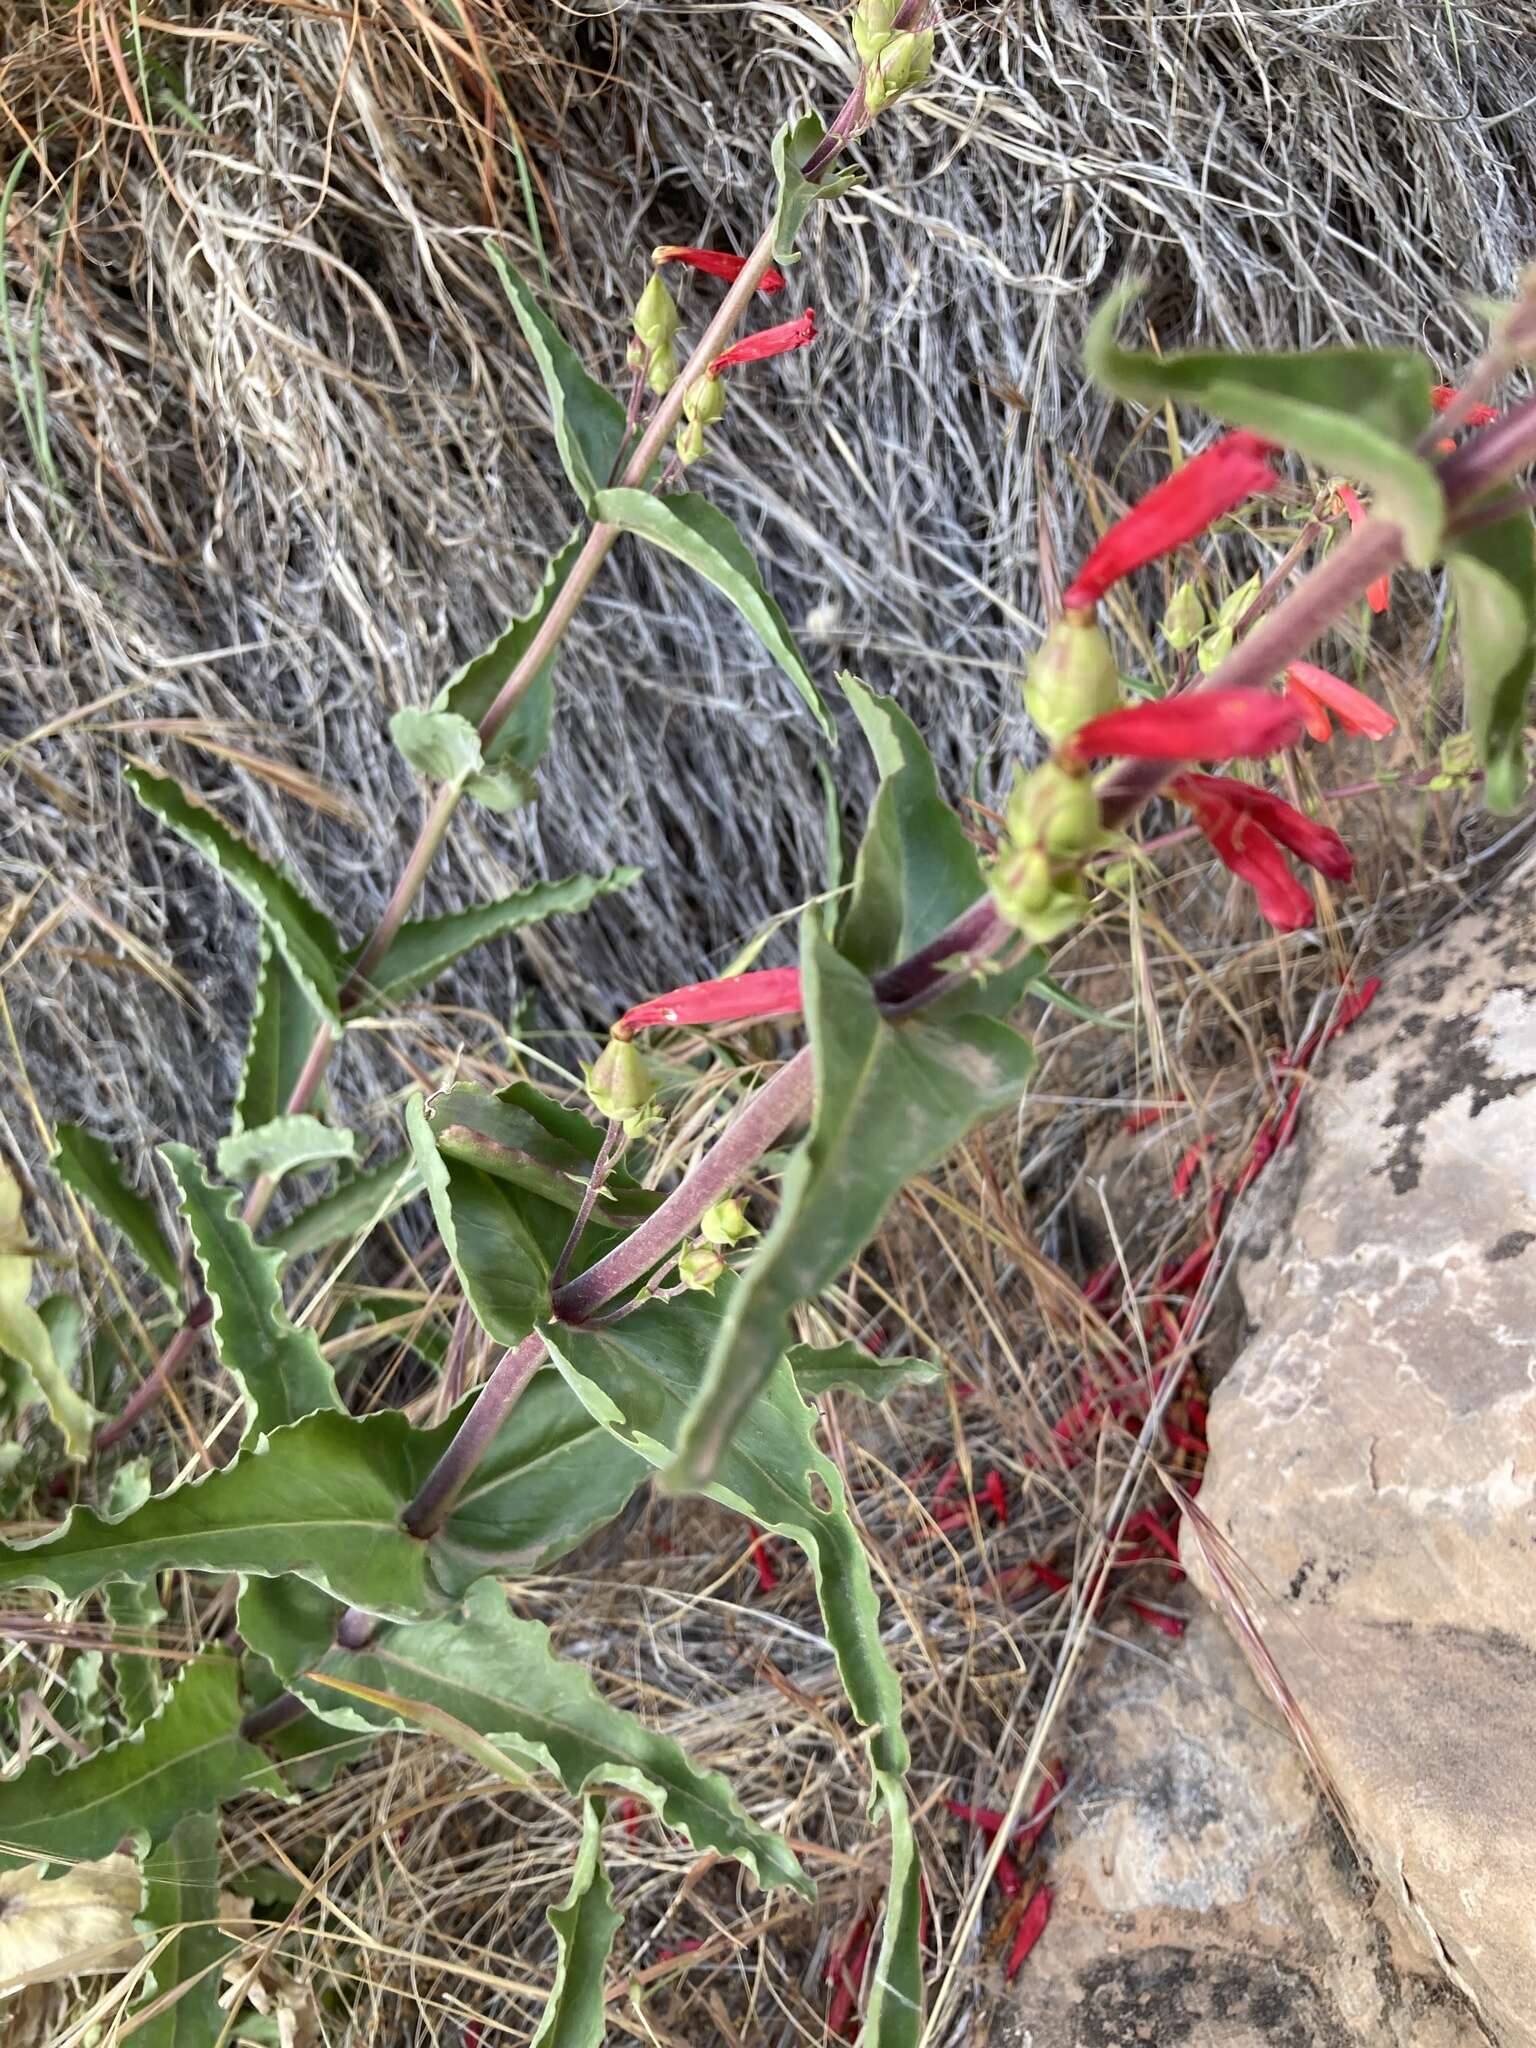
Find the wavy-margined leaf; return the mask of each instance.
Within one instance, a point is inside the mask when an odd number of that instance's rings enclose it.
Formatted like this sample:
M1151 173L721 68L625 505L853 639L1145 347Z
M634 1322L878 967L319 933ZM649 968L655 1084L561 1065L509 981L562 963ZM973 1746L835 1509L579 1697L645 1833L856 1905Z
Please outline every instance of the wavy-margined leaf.
M159 1842L185 1815L212 1809L243 1792L257 1789L281 1800L286 1791L268 1760L238 1733L242 1712L236 1659L206 1651L183 1666L159 1713L132 1734L59 1771L41 1757L0 1786L0 1868L12 1868L37 1857L65 1861L104 1856L125 1836L140 1832Z
M153 1582L120 1581L103 1588L102 1599L112 1627L113 1685L125 1723L133 1727L149 1719L159 1706L162 1694L159 1660L154 1653L156 1632L166 1615ZM117 1519L142 1505L152 1492L152 1477L148 1458L126 1460L111 1476L103 1511Z
M188 1813L150 1854L144 1864L145 1898L139 1927L158 1942L151 1965L152 1988L133 2010L140 2022L131 2036L137 2048L208 2048L219 2037L222 2015L219 2003L222 1965L232 1951L232 1939L219 1925L219 1826L216 1812Z
M1414 350L1329 348L1294 352L1245 354L1205 350L1178 351L1163 355L1122 349L1114 339L1122 312L1142 287L1133 285L1113 294L1092 320L1084 346L1084 364L1097 382L1115 395L1153 407L1169 399L1197 406L1221 421L1257 433L1328 471L1371 486L1383 513L1403 527L1409 559L1424 567L1437 557L1444 529L1445 497L1434 468L1414 451L1413 443L1432 418L1432 370L1426 358Z
M528 1227L509 1187L476 1167L441 1156L421 1096L412 1096L406 1103L407 1132L443 1244L478 1321L491 1336L504 1345L518 1344L549 1311L549 1267L545 1252Z
M871 1731L876 1768L901 1773L908 1753L900 1724L900 1690L879 1638L879 1605L864 1552L846 1509L841 1475L815 1444L815 1414L796 1393L788 1366L778 1361L702 1492L804 1549L812 1565L826 1633L854 1714ZM607 1330L556 1325L545 1332L552 1358L590 1412L653 1465L667 1468L674 1460L684 1422L704 1380L708 1359L729 1321L742 1283L727 1277L712 1300L697 1294L644 1306Z
M550 1908L547 1916L557 1938L558 1956L552 1993L529 2048L600 2048L606 2036L606 2011L603 1976L622 1917L614 1908L613 1888L601 1861L602 1803L590 1800L584 1802L581 1842L567 1895L560 1906Z
M285 1114L318 1033L327 1021L311 1002L266 927L262 929L258 978L240 1084L230 1124L234 1132L262 1126ZM324 1091L316 1088L310 1102L317 1112L323 1107Z
M277 1181L291 1172L355 1159L356 1135L347 1129L328 1126L312 1115L280 1115L266 1123L233 1133L220 1140L215 1155L219 1172L232 1181L245 1182L265 1175Z
M108 1145L81 1127L65 1124L57 1127L52 1165L59 1178L126 1239L174 1305L180 1298L179 1262L164 1232L153 1203L131 1186Z
M771 145L771 156L778 187L773 220L775 261L785 265L799 260L798 241L807 214L815 204L841 197L863 180L865 173L857 167L844 167L817 181L805 178L804 166L827 132L819 115L807 114L779 129Z
M327 1019L339 1021L337 967L342 948L328 917L307 899L290 876L268 862L218 814L172 779L132 763L123 772L137 800L209 861L256 912L310 1002Z
M530 610L512 620L496 640L457 671L432 702L431 710L457 716L478 729L528 649L558 595L583 544L584 535L578 531L551 560ZM485 772L504 770L532 787L535 772L547 746L554 708L553 672L557 655L552 652L512 707L489 742L481 745Z
M489 252L542 378L551 409L556 442L562 465L584 508L589 511L617 465L627 434L625 406L587 373L576 354L538 304L526 281L496 245L490 244Z
M639 878L641 870L621 865L600 876L571 876L558 881L536 883L508 897L403 925L369 975L364 997L354 1014L365 1015L397 1002L427 986L458 959L482 944L553 916L581 912L600 896L629 887Z
M921 1918L921 1870L905 1787L900 1779L886 1772L878 1781L879 1806L889 1825L891 1859L881 1938L860 2031L865 2048L919 2048L923 2030L924 1994L920 1940Z
M666 1825L682 1830L694 1845L742 1861L763 1887L789 1883L809 1896L810 1884L781 1838L747 1818L723 1776L697 1769L676 1742L603 1699L584 1666L555 1657L544 1625L512 1615L501 1588L486 1579L471 1588L462 1611L418 1624L384 1624L364 1649L352 1652L330 1642L331 1612L312 1600L308 1632L293 1624L303 1616L289 1602L286 1627L274 1628L269 1604L241 1601L240 1628L246 1639L316 1711L339 1726L377 1729L421 1724L430 1711L489 1741L516 1766L553 1775L573 1797L613 1786L648 1801ZM328 1679L362 1691L342 1691Z
M815 1092L810 1129L793 1155L783 1181L779 1215L748 1267L718 1338L710 1369L681 1441L676 1471L685 1485L709 1478L789 1341L788 1320L793 1307L827 1287L873 1235L888 1205L906 1182L941 1159L978 1121L1019 1100L1033 1066L1033 1049L1015 1031L987 1016L950 1013L938 1021L919 1016L892 1023L881 1015L870 982L831 948L814 916L802 925L802 971L805 1011L815 1055Z
M870 976L925 946L985 893L978 860L957 816L944 800L931 756L912 722L893 702L875 693L847 672L837 679L860 721L882 776L857 858L852 896L837 936L838 951L855 966Z
M442 1156L477 1168L556 1205L568 1214L578 1209L602 1139L596 1127L520 1083L496 1094L469 1084L458 1084L433 1100L429 1112L430 1126ZM641 1221L660 1205L663 1196L640 1187L620 1165L607 1175L597 1209L598 1222L627 1227ZM553 1124L550 1113L563 1119Z
M258 1244L238 1213L238 1195L207 1180L189 1147L167 1144L161 1151L176 1178L213 1312L212 1336L222 1363L239 1384L246 1401L247 1429L271 1430L319 1409L340 1407L334 1379L312 1330L297 1328L288 1317L278 1280L284 1254Z
M269 1234L266 1245L291 1257L327 1248L346 1239L363 1239L373 1227L398 1211L422 1190L421 1176L410 1154L401 1154L362 1171L302 1209Z
M1532 517L1519 512L1458 538L1447 557L1454 585L1467 717L1485 772L1485 800L1490 811L1509 814L1519 806L1528 783L1524 734L1532 678L1536 671L1536 559Z
M20 1184L0 1160L0 1353L21 1367L20 1384L12 1390L20 1407L29 1404L34 1395L42 1400L64 1440L66 1455L75 1461L87 1457L99 1414L71 1384L72 1355L60 1358L48 1320L28 1302L34 1261L27 1251ZM70 1318L61 1314L56 1323L62 1346L68 1345ZM78 1312L73 1318L74 1334L78 1339Z
M934 1361L913 1357L886 1358L873 1354L856 1342L846 1340L827 1348L797 1343L787 1354L795 1385L803 1398L812 1401L829 1392L840 1391L881 1402L906 1386L941 1381L944 1369Z
M836 745L836 731L782 611L766 589L754 558L732 521L712 503L692 492L659 496L635 489L601 490L594 505L595 516L649 541L686 563L733 603L808 706L831 744Z

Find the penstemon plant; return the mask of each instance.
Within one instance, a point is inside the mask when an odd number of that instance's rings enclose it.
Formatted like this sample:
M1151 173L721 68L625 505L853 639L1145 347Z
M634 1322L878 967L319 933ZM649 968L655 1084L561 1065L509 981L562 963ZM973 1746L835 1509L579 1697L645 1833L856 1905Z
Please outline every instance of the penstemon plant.
M413 921L410 906L461 802L507 810L530 797L553 715L560 641L609 549L627 532L689 564L740 610L830 739L834 721L742 538L716 505L680 484L707 454L742 370L816 341L811 310L732 340L757 297L786 292L808 212L858 178L835 160L875 115L926 76L934 41L920 0L861 0L853 16L860 77L831 128L805 115L775 137L773 218L749 255L664 246L635 305L622 397L593 380L510 262L492 254L549 398L555 441L584 523L551 557L532 609L392 733L432 793L378 930L348 948L321 909L174 780L137 766L126 773L144 808L216 865L258 915L264 951L241 1086L214 1177L187 1146L164 1147L188 1234L184 1256L108 1149L81 1129L57 1132L57 1173L120 1234L180 1327L114 1415L99 1413L71 1382L81 1317L68 1301L28 1305L31 1269L16 1187L0 1183L0 1331L11 1416L42 1403L66 1454L62 1481L14 1444L5 1469L12 1500L80 1491L66 1519L4 1546L0 1585L101 1601L115 1624L152 1623L164 1572L238 1577L238 1628L164 1687L152 1664L119 1688L122 1733L61 1771L40 1758L0 1785L0 1868L106 1857L128 1835L143 1845L148 1923L180 1862L207 1858L221 1804L253 1787L287 1795L286 1771L330 1728L357 1742L406 1727L447 1735L500 1775L550 1778L583 1810L582 1846L566 1900L550 1914L560 1958L537 2042L594 2043L603 2037L602 1966L620 1924L602 1857L603 1796L618 1791L765 1886L813 1890L789 1845L671 1740L609 1702L505 1590L614 1521L648 1478L710 1498L806 1552L842 1685L867 1742L872 1818L888 1830L890 1871L878 1944L856 1989L869 2048L918 2042L924 2022L921 1882L905 1785L908 1751L874 1583L813 1403L835 1387L877 1398L938 1368L795 1342L794 1317L857 1258L901 1188L1026 1090L1034 1053L1008 1019L1050 983L1048 949L1122 890L1135 819L1157 797L1179 804L1277 930L1309 924L1314 902L1290 862L1347 883L1352 859L1341 835L1267 786L1265 765L1340 728L1381 738L1391 718L1307 652L1400 567L1449 567L1461 636L1470 737L1442 766L1504 812L1522 801L1536 628L1531 499L1516 479L1536 455L1536 399L1494 409L1495 386L1536 340L1532 299L1495 315L1489 350L1457 392L1410 350L1141 355L1117 344L1124 294L1099 311L1086 344L1088 372L1124 400L1197 407L1227 429L1110 527L1076 573L1028 671L1024 699L1050 753L1016 774L995 841L981 848L950 807L913 722L852 675L837 680L881 775L848 887L802 916L799 968L744 972L638 1002L585 1073L592 1118L524 1079L496 1093L466 1082L408 1100L402 1151L360 1170L354 1134L323 1109L322 1081L339 1036L421 990L472 947L625 886L633 870L538 885L498 902ZM490 1376L431 1429L394 1410L350 1414L314 1333L284 1301L284 1268L367 1235L423 1195L463 1295L451 1356L461 1361L472 1322L501 1350ZM1160 624L1180 663L1166 696L1127 684L1100 609L1112 590L1275 486L1287 455L1321 472L1316 515L1277 572L1211 611L1195 583L1180 585ZM662 1116L647 1034L723 1027L802 1019L806 1043L767 1080L749 1074L712 1140L664 1195L640 1171ZM162 1485L136 1434L204 1340L239 1394L239 1413L200 1477ZM215 2038L217 1982L195 1946L165 1945L146 1993L145 2041ZM725 284L723 301L684 362L666 271L682 266ZM766 1227L751 1221L748 1178L800 1126ZM339 1168L336 1185L264 1228L284 1179Z

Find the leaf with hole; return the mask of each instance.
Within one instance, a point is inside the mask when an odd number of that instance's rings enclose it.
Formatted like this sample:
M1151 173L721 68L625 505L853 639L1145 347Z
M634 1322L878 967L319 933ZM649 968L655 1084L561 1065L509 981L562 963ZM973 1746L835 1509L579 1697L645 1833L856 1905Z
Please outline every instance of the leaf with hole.
M1532 680L1536 672L1536 557L1531 514L1519 513L1457 538L1447 557L1454 586L1467 718L1485 773L1485 802L1491 811L1505 815L1519 808L1528 784L1525 731Z
M174 1306L180 1299L179 1261L166 1236L153 1203L130 1185L124 1172L107 1144L80 1127L67 1124L57 1127L52 1165L59 1177L128 1242Z
M594 505L595 516L649 541L691 567L735 606L814 715L825 736L835 747L837 734L782 611L766 589L753 556L732 521L713 504L693 492L656 496L632 488L600 491Z
M1170 400L1196 406L1226 424L1252 431L1333 474L1371 487L1383 516L1402 525L1409 561L1426 567L1439 553L1447 507L1434 467L1414 451L1414 442L1432 419L1432 368L1415 349L1327 348L1275 354L1192 350L1158 354L1122 349L1114 339L1121 316L1143 287L1131 284L1112 295L1094 317L1084 344L1084 364L1095 381L1114 395L1152 408Z
M588 1799L583 1806L581 1841L567 1894L560 1906L549 1908L547 1916L558 1942L554 1985L530 2048L601 2048L606 2036L606 2006L603 1977L622 1916L615 1908L613 1888L601 1861L602 1804Z
M590 376L553 321L541 310L528 284L495 243L488 250L544 384L551 411L557 448L566 474L585 510L593 511L594 500L616 468L627 436L625 407Z
M209 1299L213 1305L212 1337L221 1362L243 1390L247 1431L270 1430L318 1410L340 1406L332 1373L311 1330L296 1327L288 1317L278 1280L285 1255L258 1244L238 1213L239 1195L208 1180L189 1147L167 1144L160 1149L176 1179Z
M311 1004L332 1023L339 1020L337 970L342 948L328 917L306 898L288 873L270 864L210 807L194 797L176 781L132 763L123 772L137 800L202 855L253 908Z

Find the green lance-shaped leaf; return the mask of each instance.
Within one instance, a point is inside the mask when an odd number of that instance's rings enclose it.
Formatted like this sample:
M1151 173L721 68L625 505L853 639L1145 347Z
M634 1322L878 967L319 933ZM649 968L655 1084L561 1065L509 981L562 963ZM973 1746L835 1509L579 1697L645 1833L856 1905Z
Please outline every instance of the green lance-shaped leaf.
M906 1182L944 1156L976 1122L1019 1100L1033 1066L1033 1050L1016 1032L987 1016L952 1011L940 1020L915 1017L892 1023L881 1015L870 982L831 948L813 916L802 923L802 971L805 1011L815 1058L815 1090L810 1129L793 1155L783 1181L779 1216L753 1257L717 1342L707 1379L683 1435L676 1472L683 1484L695 1484L713 1474L728 1443L788 1342L788 1319L794 1307L829 1285L872 1236L892 1199Z
M1432 371L1426 359L1413 350L1332 348L1300 352L1242 354L1198 349L1158 355L1122 349L1113 338L1122 313L1142 288L1135 284L1114 293L1094 317L1084 345L1085 366L1098 383L1117 396L1153 407L1169 399L1198 407L1227 424L1251 430L1329 471L1372 487L1382 514L1403 526L1409 560L1426 567L1438 555L1445 522L1445 497L1433 467L1415 452L1412 445L1432 417Z
M406 1101L406 1123L412 1151L426 1187L439 1234L478 1321L493 1338L505 1345L518 1344L549 1311L549 1265L544 1251L525 1222L510 1187L476 1167L442 1157L420 1095Z
M811 1562L825 1628L847 1696L860 1723L872 1730L876 1769L904 1772L908 1753L900 1722L900 1692L879 1636L879 1606L862 1546L847 1511L841 1475L815 1444L815 1414L797 1394L787 1365L777 1362L702 1492L800 1546ZM556 1325L545 1332L552 1358L592 1414L656 1467L673 1464L684 1423L704 1381L712 1349L720 1343L742 1283L727 1276L712 1299L698 1294L646 1305L605 1331Z
M159 1665L154 1649L157 1627L166 1617L153 1581L138 1582L116 1582L103 1589L102 1599L113 1629L113 1683L124 1719L131 1727L143 1723L156 1711L162 1696ZM151 1496L152 1480L149 1459L126 1460L112 1475L103 1511L114 1519L136 1510Z
M222 1965L232 1952L232 1939L219 1925L219 1829L217 1812L188 1813L149 1855L144 1865L145 1899L138 1926L156 1942L151 1969L152 1986L133 2009L140 2022L131 2035L137 2048L209 2048L219 2037L222 2015L219 2003Z
M544 383L551 410L557 447L563 467L584 508L590 512L616 466L627 436L625 406L587 373L573 349L538 305L530 286L494 243L488 250Z
M261 935L260 966L240 1084L230 1124L234 1132L260 1127L285 1114L315 1039L326 1020L305 995L304 990L265 926ZM323 1091L317 1090L311 1099L315 1110L323 1109Z
M432 702L432 711L454 715L477 729L529 648L564 584L585 537L578 531L552 559L529 611L513 619L496 640L457 671ZM532 791L535 773L548 744L554 709L553 671L558 653L552 652L520 695L488 745L483 747L484 773L501 772Z
M243 1792L258 1790L282 1799L285 1789L266 1757L238 1734L242 1712L236 1659L207 1651L185 1665L157 1715L127 1737L60 1771L43 1757L0 1785L0 1868L13 1868L39 1857L66 1862L105 1856L127 1835L143 1832L153 1843L164 1839L184 1816L212 1809Z
M180 1274L177 1258L162 1228L155 1206L147 1197L132 1188L109 1146L81 1127L65 1124L57 1128L52 1164L59 1178L126 1239L174 1305L180 1298Z
M808 114L782 127L775 136L770 150L778 188L773 219L775 262L785 265L799 260L798 240L808 213L815 204L843 196L864 178L864 171L855 167L843 168L818 181L806 179L803 166L826 135L825 125L817 114Z
M0 1160L0 1353L21 1368L20 1383L12 1389L18 1408L40 1397L64 1439L66 1455L77 1461L87 1457L99 1414L74 1388L70 1371L78 1348L79 1314L60 1308L46 1316L28 1302L34 1261L27 1251L20 1184Z
M362 1171L308 1205L270 1233L266 1245L291 1257L327 1248L346 1239L363 1239L373 1227L395 1213L420 1192L423 1182L410 1154L400 1154Z
M328 1126L312 1115L281 1115L266 1123L229 1134L217 1144L216 1160L220 1173L232 1181L247 1182L264 1175L278 1181L289 1173L355 1159L356 1141L353 1131Z
M602 1803L590 1799L584 1803L581 1842L567 1895L560 1906L550 1908L547 1916L556 1936L558 1952L554 1986L530 2048L600 2048L607 2035L603 1976L622 1917L614 1907L613 1888L601 1861Z
M327 1020L338 1021L338 965L342 948L328 917L307 899L290 876L267 861L207 805L192 797L178 782L132 764L123 773L138 801L207 859L255 911L310 1002Z
M212 1336L222 1363L240 1385L245 1398L248 1430L270 1430L320 1409L340 1407L333 1377L312 1331L296 1327L288 1317L277 1278L285 1261L281 1252L258 1246L248 1226L238 1217L238 1195L207 1180L189 1147L167 1144L161 1150L176 1179L213 1312Z
M1458 538L1447 555L1455 592L1467 718L1485 771L1485 802L1497 814L1516 810L1528 785L1524 733L1532 679L1536 669L1536 558L1533 554L1533 523L1530 514L1518 513Z
M795 1344L787 1354L797 1390L805 1400L814 1400L828 1393L839 1391L881 1402L905 1387L931 1383L943 1378L943 1368L934 1361L912 1357L885 1358L874 1355L856 1342L846 1340L829 1347Z
M676 1742L603 1699L585 1667L556 1658L543 1624L514 1617L498 1584L483 1579L471 1589L462 1611L413 1625L385 1624L362 1651L347 1651L329 1640L331 1613L311 1599L308 1633L293 1625L301 1610L289 1602L287 1627L274 1628L268 1603L241 1601L240 1628L247 1641L314 1710L340 1727L377 1729L426 1724L447 1735L455 1727L490 1743L513 1767L552 1775L575 1798L609 1786L637 1795L697 1846L743 1862L764 1888L788 1882L809 1897L812 1888L782 1840L747 1817L723 1776L696 1768Z
M594 505L595 516L647 540L686 563L733 603L811 710L829 741L836 745L835 728L779 606L767 592L754 559L733 522L713 504L694 493L658 496L630 488L600 491Z
M845 672L837 679L860 721L882 776L857 858L852 895L838 935L838 951L865 974L873 974L925 946L983 894L984 885L976 855L956 815L944 801L933 762L915 726L897 706Z
M889 1825L891 1852L890 1870L881 1937L860 2032L865 2048L919 2048L923 2030L924 1992L920 1941L921 1915L921 1870L905 1787L900 1779L886 1772L878 1780L878 1803Z
M558 881L537 883L498 901L404 924L370 973L364 998L354 1013L367 1016L427 986L458 959L482 944L553 916L582 912L601 895L630 887L639 877L641 870L621 865L600 876L571 876Z
M599 1129L520 1083L496 1095L469 1084L459 1084L433 1099L429 1112L431 1130L445 1159L470 1165L552 1203L568 1215L579 1207L601 1140ZM596 1214L600 1222L629 1227L651 1214L664 1197L640 1187L620 1165L606 1177Z

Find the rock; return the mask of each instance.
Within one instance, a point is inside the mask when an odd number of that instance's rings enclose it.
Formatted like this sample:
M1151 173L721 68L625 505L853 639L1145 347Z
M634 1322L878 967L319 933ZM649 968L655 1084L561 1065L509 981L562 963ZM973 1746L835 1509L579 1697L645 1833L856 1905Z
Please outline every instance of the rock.
M1527 874L1506 879L1496 908L1467 912L1388 975L1382 998L1321 1071L1295 1186L1295 1213L1239 1271L1253 1335L1211 1404L1209 1468L1200 1504L1240 1565L1244 1597L1335 1784L1342 1812L1373 1866L1504 2048L1536 2044L1536 1226L1536 945ZM1199 1579L1193 1526L1185 1520L1184 1555Z
M1116 1643L1073 1696L1072 1777L1049 1850L1049 1878L1057 1892L1053 1916L988 2037L995 2048L1463 2048L1485 2048L1486 2037L1435 1967L1374 1914L1358 1866L1312 1788L1297 1750L1215 1615L1197 1611L1181 1644L1168 1655L1148 1650L1143 1632Z

